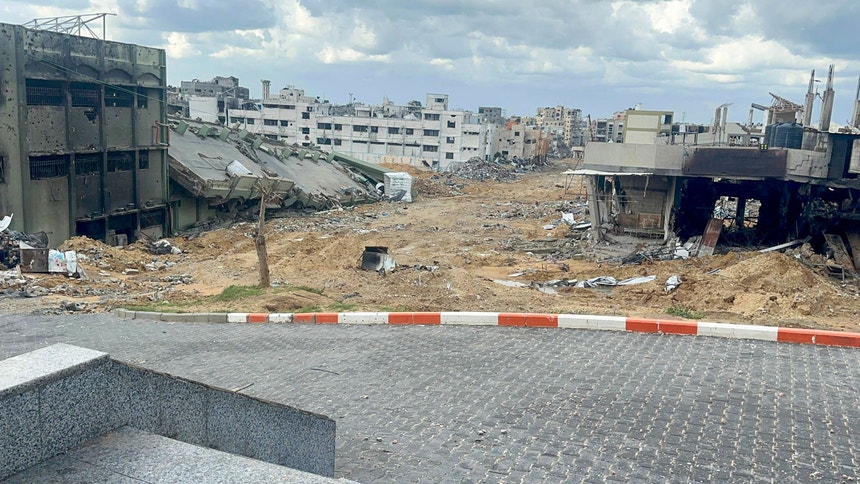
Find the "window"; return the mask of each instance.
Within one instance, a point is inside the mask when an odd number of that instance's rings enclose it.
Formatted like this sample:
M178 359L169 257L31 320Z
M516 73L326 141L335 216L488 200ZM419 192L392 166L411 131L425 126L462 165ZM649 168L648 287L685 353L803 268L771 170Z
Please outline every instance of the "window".
M26 82L27 105L58 106L63 106L65 99L60 82L52 81L33 80L29 79Z
M336 146L340 146L342 144L342 140L340 139L333 139L333 144Z
M283 127L288 127L289 125L289 121L285 120L281 120L280 122L280 126Z
M447 123L447 127L450 128L456 128L456 122L454 121L448 121Z
M140 212L140 226L143 228L157 226L163 226L165 222L165 211L162 209L155 209L157 210L144 211Z
M368 130L368 126L364 125L354 125L353 128L353 132L367 132Z
M515 138L516 137L520 136L520 132L516 131L514 133Z
M389 127L388 130L388 134L395 135L400 133L400 129L397 127Z
M137 88L137 109L148 109L149 96L150 92L144 88Z
M139 170L145 170L150 168L149 160L149 151L140 151L138 155L138 166Z
M244 122L244 118L238 117L230 117L230 120L231 124L234 123L242 123Z
M6 182L6 158L2 156L0 156L0 184L5 184Z
M435 130L425 129L423 131L423 135L426 136L431 136L438 137L439 135L439 130Z
M102 161L102 155L98 152L93 154L81 154L75 155L75 169L76 175L82 176L96 174L100 172Z
M453 137L446 137L446 143L451 144L455 143L455 138Z
M379 126L371 126L370 128L370 132L373 133L378 133L379 128L377 127Z
M426 113L424 115L424 120L439 120L440 118L440 114Z
M134 162L132 154L127 152L113 152L108 154L107 158L108 172L123 172L132 171L134 167Z
M278 136L274 134L263 134L264 138L272 140L278 140Z
M435 102L438 103L442 103L446 100L443 98L437 98L439 97L435 98Z
M69 158L66 156L47 156L43 157L29 157L30 167L30 179L34 180L55 178L68 176L69 172Z
M255 119L253 118L248 118L244 121L246 121L246 124L251 125L255 124Z
M134 93L127 88L111 87L105 87L105 105L108 107L131 108L134 100Z
M309 147L310 145L310 143L308 142L304 142L300 145L304 147Z
M301 130L301 134L309 134L310 132L310 128L308 127L302 127Z
M330 123L318 123L317 129L331 130L332 128L332 124Z
M289 110L295 110L296 106L294 105L284 105L283 108Z
M446 159L450 160L454 158L454 153L452 152L446 152L445 157Z
M405 134L408 135L412 135L414 134L414 130L411 128L406 128L405 130Z
M332 144L332 140L329 138L317 138L317 144L320 145L330 145Z
M427 152L438 152L438 146L427 145L423 145L422 147L422 151Z
M72 102L72 107L91 107L93 108L100 107L100 88L95 85L89 85L83 84L75 85L74 83L70 89Z
M333 127L334 130L337 131L341 131L342 129L342 124L334 124Z
M302 119L310 119L310 113L308 112L302 112Z
M269 126L277 126L278 124L278 120L266 119L264 119L264 125Z

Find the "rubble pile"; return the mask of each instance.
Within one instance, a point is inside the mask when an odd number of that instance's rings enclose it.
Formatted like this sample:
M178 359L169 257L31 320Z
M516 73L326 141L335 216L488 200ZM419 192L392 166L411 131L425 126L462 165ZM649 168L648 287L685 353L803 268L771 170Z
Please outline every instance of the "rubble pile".
M470 180L480 181L509 182L515 180L518 174L527 171L523 166L512 164L503 164L496 162L486 161L478 157L474 157L463 163L453 163L449 166L449 170L446 174L451 174L458 177Z

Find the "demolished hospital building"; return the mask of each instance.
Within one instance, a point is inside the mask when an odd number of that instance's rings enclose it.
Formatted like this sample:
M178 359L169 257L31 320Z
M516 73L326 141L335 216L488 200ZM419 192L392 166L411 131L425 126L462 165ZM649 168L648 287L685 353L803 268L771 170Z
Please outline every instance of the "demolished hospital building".
M31 29L0 23L0 190L0 214L14 214L12 229L30 233L44 231L53 246L77 234L105 240L109 233L126 234L129 240L142 231L159 237L164 228L167 214L167 153L164 100L166 77L165 50Z
M825 242L825 233L844 236L855 255L855 266L860 259L860 152L860 126L847 127L836 133L794 123L769 125L753 146L730 146L717 140L711 144L675 144L680 138L667 138L662 144L590 143L586 146L584 163L576 173L586 176L592 227L599 227L596 236L600 239L606 232L671 239L677 236L683 240L702 235L708 225L736 238L733 242L745 245L771 245L807 237L820 248ZM729 203L730 210L722 209Z

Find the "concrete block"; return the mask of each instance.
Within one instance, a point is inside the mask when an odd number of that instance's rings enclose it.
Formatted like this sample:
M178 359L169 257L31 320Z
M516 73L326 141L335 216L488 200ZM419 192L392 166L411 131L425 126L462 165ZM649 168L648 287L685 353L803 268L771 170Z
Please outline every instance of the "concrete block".
M50 346L0 361L0 398L21 393L38 388L45 384L108 362L108 354L101 352L64 344L55 344Z
M388 324L388 312L356 312L352 313L338 313L338 324Z
M626 330L626 317L616 316L603 316L589 315L587 318L590 329L603 330L622 331Z
M564 314L560 314L558 318L558 328L575 329L596 329L589 325L588 316L584 315Z
M293 323L293 313L271 313L269 316L269 321L272 323Z
M49 456L42 451L39 423L38 392L32 391L0 400L0 480L36 464Z
M329 418L282 405L258 400L236 393L212 389L209 398L207 430L208 439L207 447L238 454L304 471L331 477L334 473L335 443L335 422Z
M113 376L108 365L101 365L45 385L39 393L40 401L40 421L42 425L42 447L46 455L53 455L66 451L103 434L123 424L124 418L118 413L114 400Z
M246 323L247 319L248 313L227 313L227 323Z
M494 326L498 325L498 319L499 313L491 312L441 312L441 324L462 325L479 325Z
M732 324L705 322L699 322L697 334L703 336L713 336L734 338L764 340L767 341L777 341L778 335L778 327L772 327L737 324Z
M159 416L156 433L171 438L198 445L206 445L206 411L208 392L208 388L202 385L169 377L165 375L150 374L148 378L157 378L157 392L149 398L156 398Z
M137 319L145 319L157 321L161 320L162 314L158 312L144 311L135 311L134 318Z
M194 316L200 317L199 321L194 321L197 322L222 323L228 322L228 313L198 313Z

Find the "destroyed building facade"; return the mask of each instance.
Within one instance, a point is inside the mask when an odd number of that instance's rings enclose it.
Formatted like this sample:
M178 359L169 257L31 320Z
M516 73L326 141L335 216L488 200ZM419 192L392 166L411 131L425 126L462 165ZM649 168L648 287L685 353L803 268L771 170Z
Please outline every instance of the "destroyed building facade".
M0 210L0 214L14 214L11 229L31 233L44 231L53 246L77 234L104 240L115 234L133 240L142 232L159 237L167 226L167 151L165 119L166 58L164 50L136 45L0 24Z
M722 118L708 131L694 136L676 132L652 142L655 133L631 135L631 118L626 119L625 140L636 139L635 143L591 143L586 146L584 162L578 174L586 175L592 224L599 238L608 233L624 233L668 239L677 236L683 240L712 231L713 244L721 232L740 245L772 245L807 237L820 249L826 244L826 233L844 237L855 255L855 266L860 261L860 130L850 127L833 133L820 127L830 125L826 119L817 126L804 126L794 122L773 124L762 129L743 125L740 133L725 122L725 105L718 108ZM773 113L767 113L766 119L778 119L781 98L775 96Z

